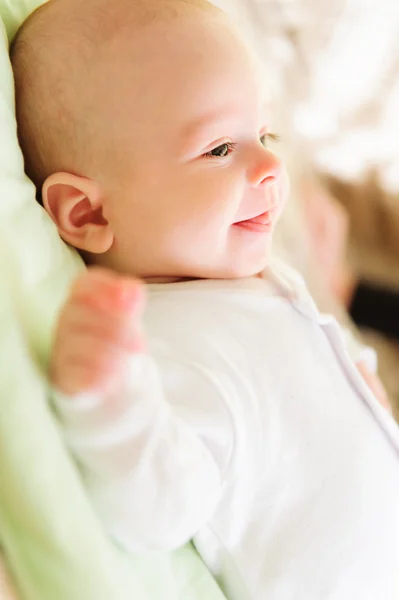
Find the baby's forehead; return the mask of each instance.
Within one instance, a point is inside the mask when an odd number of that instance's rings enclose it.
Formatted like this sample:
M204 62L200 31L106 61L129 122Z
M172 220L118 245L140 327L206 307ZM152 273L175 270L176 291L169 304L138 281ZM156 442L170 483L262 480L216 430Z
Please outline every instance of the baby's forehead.
M264 114L268 90L266 80L254 53L249 51L246 44L229 21L221 14L215 18L178 19L170 22L167 34L163 24L159 22L137 36L135 41L123 40L126 55L130 52L130 58L119 66L125 70L125 75L118 85L124 100L128 98L138 115L150 115L151 119L164 128L165 119L172 126L195 127L195 120L218 121L230 116L239 109L242 115L243 104L250 111Z
M142 116L173 121L172 108L197 100L196 106L213 108L218 102L222 107L227 98L240 90L248 73L248 94L252 76L252 61L234 28L223 13L204 0L84 0L52 0L29 20L21 36L30 42L22 47L23 58L35 87L31 89L29 100L34 109L34 120L38 123L51 121L55 132L59 129L63 138L75 136L77 141L82 140L82 135L105 127L103 123L122 128L127 120L139 129Z
M44 41L53 46L57 40L60 45L70 42L73 34L75 41L80 41L80 47L94 45L102 47L124 35L126 31L130 32L130 39L139 30L149 27L158 22L170 22L182 15L205 13L214 14L221 14L220 10L207 0L87 0L47 0L36 9L25 21L17 35L18 39L30 36L30 41L35 44ZM76 49L72 46L68 47L72 53Z

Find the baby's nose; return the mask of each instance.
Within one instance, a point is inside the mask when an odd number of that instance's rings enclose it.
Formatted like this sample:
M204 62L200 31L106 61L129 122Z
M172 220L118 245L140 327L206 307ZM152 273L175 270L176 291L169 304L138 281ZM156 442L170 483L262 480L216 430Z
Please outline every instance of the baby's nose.
M283 165L281 159L269 149L260 147L257 152L252 165L249 170L248 177L250 185L254 187L257 187L271 183L280 178L283 170Z

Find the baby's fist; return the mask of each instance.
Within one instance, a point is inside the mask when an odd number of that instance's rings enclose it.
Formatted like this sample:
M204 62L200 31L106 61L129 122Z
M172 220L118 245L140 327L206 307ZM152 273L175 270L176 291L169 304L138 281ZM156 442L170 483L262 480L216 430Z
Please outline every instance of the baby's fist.
M143 337L141 333L141 320L145 297L143 284L131 278L121 276L105 269L91 268L77 279L61 312L56 330L50 366L50 377L53 384L64 394L71 395L92 391L106 393L115 389L120 385L124 375L127 359L131 354L143 351L144 347Z

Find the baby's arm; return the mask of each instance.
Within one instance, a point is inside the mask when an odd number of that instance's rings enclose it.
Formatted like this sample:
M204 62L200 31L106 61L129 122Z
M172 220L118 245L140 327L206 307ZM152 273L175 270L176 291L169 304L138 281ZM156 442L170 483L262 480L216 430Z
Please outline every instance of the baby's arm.
M57 390L56 405L66 433L67 440L80 465L90 497L108 532L127 548L134 551L168 550L184 544L210 519L218 503L221 491L222 472L226 467L231 427L227 427L220 399L207 381L188 368L175 369L173 389L179 397L173 399L179 407L183 405L184 420L178 416L165 399L157 367L149 356L143 353L144 343L140 330L141 314L144 304L144 290L141 284L103 270L93 269L81 277L75 285L61 315L56 333L51 365L51 379ZM194 411L201 425L197 427Z

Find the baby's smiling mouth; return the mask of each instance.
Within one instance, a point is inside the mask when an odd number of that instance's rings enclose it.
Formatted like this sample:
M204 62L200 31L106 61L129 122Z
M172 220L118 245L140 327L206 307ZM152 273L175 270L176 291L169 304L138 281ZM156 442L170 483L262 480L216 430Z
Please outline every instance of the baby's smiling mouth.
M269 232L272 230L275 221L274 216L276 211L275 207L263 213L248 219L236 222L233 225L250 231L262 233Z

